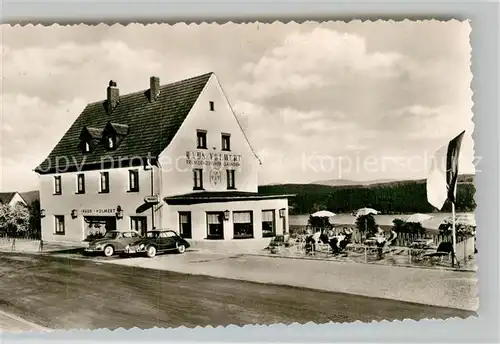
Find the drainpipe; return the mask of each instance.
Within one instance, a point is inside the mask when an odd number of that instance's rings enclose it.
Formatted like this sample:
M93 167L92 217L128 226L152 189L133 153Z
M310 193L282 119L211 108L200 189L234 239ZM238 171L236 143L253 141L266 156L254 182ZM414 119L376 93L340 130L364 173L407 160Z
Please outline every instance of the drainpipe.
M147 167L150 171L150 183L151 191L150 189L151 196L154 196L154 170L150 159L148 158L146 163L147 165ZM155 229L155 207L153 203L151 210L152 229Z

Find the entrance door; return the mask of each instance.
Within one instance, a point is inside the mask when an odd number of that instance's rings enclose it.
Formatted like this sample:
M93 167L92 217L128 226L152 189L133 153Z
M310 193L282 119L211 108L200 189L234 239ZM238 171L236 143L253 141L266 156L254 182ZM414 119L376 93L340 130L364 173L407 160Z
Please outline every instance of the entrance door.
M207 212L207 239L224 239L224 235L223 224L224 215L223 212Z
M131 217L131 230L138 231L141 235L145 236L146 235L147 227L147 217L145 216L134 216L136 217Z
M192 237L192 229L191 212L179 212L179 233L181 237L191 239Z

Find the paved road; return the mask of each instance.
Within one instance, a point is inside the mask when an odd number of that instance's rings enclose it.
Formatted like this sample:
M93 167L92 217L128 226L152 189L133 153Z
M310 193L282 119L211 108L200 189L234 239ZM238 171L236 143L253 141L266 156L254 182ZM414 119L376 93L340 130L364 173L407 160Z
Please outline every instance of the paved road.
M142 328L208 325L289 323L296 322L303 323L311 321L319 323L381 320L462 317L469 317L473 312L403 302L284 286L269 285L204 276L188 275L165 271L157 271L136 267L103 263L87 260L74 260L49 256L0 253L0 308L41 325L55 329L85 328L89 329L104 328L130 328L136 326Z

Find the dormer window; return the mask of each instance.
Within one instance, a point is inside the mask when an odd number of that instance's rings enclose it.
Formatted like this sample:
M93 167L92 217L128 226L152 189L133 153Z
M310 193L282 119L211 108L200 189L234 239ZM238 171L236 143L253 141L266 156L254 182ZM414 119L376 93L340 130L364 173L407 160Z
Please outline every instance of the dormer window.
M112 150L117 148L126 137L129 133L129 129L128 125L121 124L117 123L108 122L104 130L103 138L104 144L107 149Z

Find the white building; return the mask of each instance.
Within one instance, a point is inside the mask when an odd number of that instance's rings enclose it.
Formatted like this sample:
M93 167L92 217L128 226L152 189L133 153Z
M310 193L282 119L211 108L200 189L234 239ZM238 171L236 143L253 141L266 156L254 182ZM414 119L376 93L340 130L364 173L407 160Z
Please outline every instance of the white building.
M48 241L82 241L92 232L124 228L142 231L154 228L167 228L176 230L184 237L193 241L247 239L262 239L286 232L288 224L288 202L285 196L258 195L258 172L260 163L235 116L215 75L209 72L203 75L161 86L158 77L151 77L149 90L120 96L116 83L111 80L107 90L107 99L87 105L83 111L46 159L35 170L39 176L42 214L42 239Z

